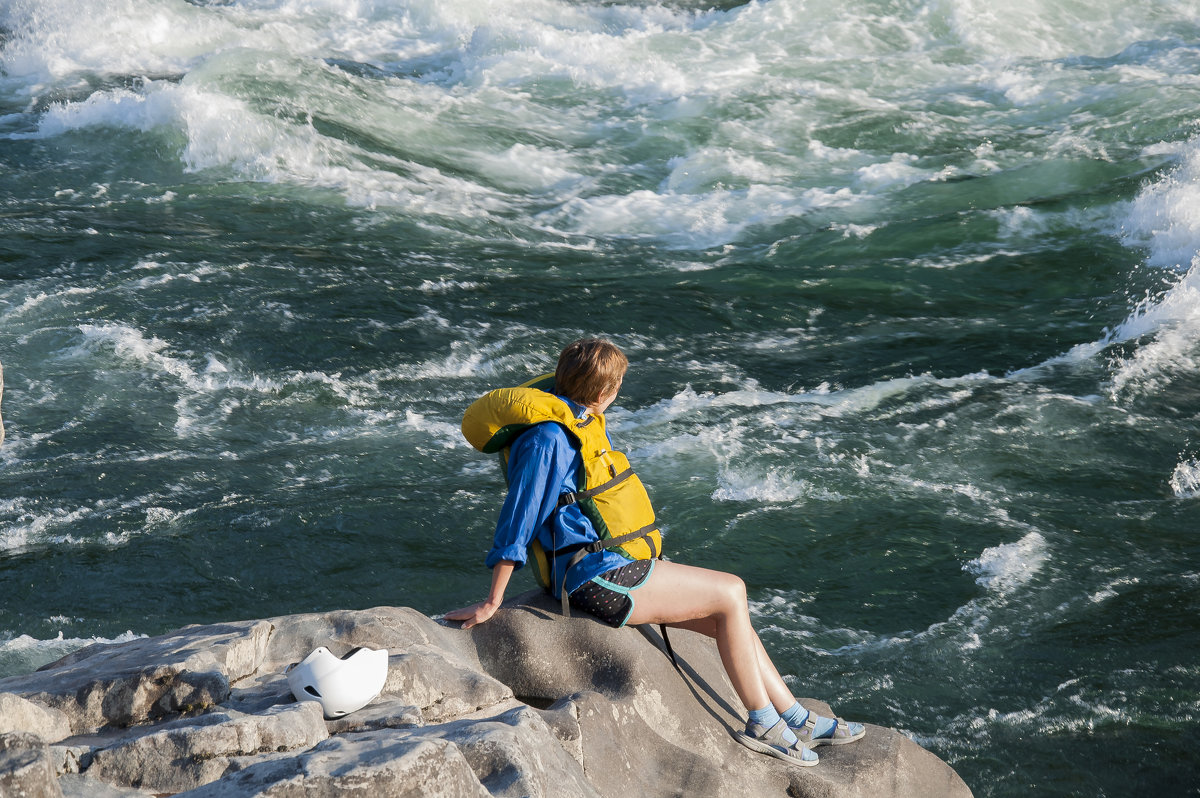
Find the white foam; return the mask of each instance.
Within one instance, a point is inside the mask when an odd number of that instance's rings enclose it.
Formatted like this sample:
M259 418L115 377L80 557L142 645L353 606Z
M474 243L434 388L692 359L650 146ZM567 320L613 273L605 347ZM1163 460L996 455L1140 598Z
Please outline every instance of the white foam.
M750 226L854 203L858 198L845 187L814 185L783 189L796 167L748 155L741 140L762 144L763 127L729 125L730 146L703 147L679 157L661 189L593 196L588 187L605 165L582 163L574 148L517 143L499 151L438 126L437 118L446 105L493 107L498 99L528 128L568 142L595 135L593 118L541 113L520 95L531 73L625 96L627 104L659 103L662 118L700 117L708 111L706 98L761 82L765 70L743 37L772 36L775 29L760 9L698 13L673 11L660 6L569 6L548 2L414 2L400 7L366 2L258 3L192 8L185 13L163 2L123 0L101 16L66 0L55 0L20 39L30 54L47 50L52 53L9 74L38 74L44 81L65 80L80 72L134 74L187 73L182 83L149 80L137 90L111 89L53 107L41 118L37 134L46 137L97 126L182 132L181 162L191 171L226 169L243 178L333 189L357 206L398 208L419 215L498 221L513 200L484 183L378 152L367 153L230 96L222 86L223 76L277 69L281 80L297 79L281 52L293 59L333 55L369 62L381 55L399 60L438 53L467 94L451 95L431 83L391 83L369 108L339 107L336 112L384 140L448 139L458 159L487 181L518 192L551 191L562 200L532 222L569 235L663 237L682 247L703 247L731 241ZM895 161L872 165L860 156L861 182L878 190L921 178ZM161 32L184 26L190 35L175 43ZM66 56L84 49L91 53L85 62ZM19 48L9 47L10 61L21 58ZM12 14L14 28L29 21Z
M984 55L1002 59L1018 58L1055 59L1077 54L1108 55L1118 53L1133 43L1162 35L1155 26L1155 18L1137 5L1108 0L1091 3L1069 0L1049 4L1038 0L1016 0L1002 4L980 0L956 0L939 6L935 14L945 14L945 20L961 42ZM1175 9L1181 18L1194 17L1200 10L1195 2L1184 0Z
M1124 238L1130 246L1147 249L1146 266L1163 270L1164 289L1146 295L1134 303L1127 319L1094 341L1082 343L1038 365L1012 372L1008 378L1034 377L1059 364L1076 365L1098 362L1116 344L1136 343L1132 351L1110 360L1109 398L1116 402L1127 396L1162 394L1179 376L1200 374L1200 169L1200 138L1185 142L1148 146L1143 155L1178 155L1181 164L1143 189L1110 231ZM1087 216L1073 219L1087 226L1099 226L1099 217Z
M33 545L44 545L49 543L72 544L76 542L69 531L77 522L92 515L95 511L93 507L61 508L46 508L39 502L19 498L0 500L0 519L6 519L0 526L0 552L10 552L21 551Z
M515 354L505 354L506 348L505 343L478 344L456 341L445 355L425 362L413 364L406 369L407 378L432 378L437 379L473 377L503 373L529 366L528 358ZM553 371L553 363L547 361L543 372Z
M456 424L436 420L420 412L396 410L393 389L379 386L433 379L477 378L481 373L520 374L528 371L531 365L526 354L512 351L506 342L479 345L461 341L430 361L357 374L311 370L278 371L266 374L249 373L242 364L217 352L178 351L172 343L125 324L80 324L77 343L57 353L57 357L84 359L87 368L105 372L113 388L95 401L115 402L121 389L140 390L147 378L163 379L174 401L174 432L183 439L223 433L231 415L242 408L293 406L336 417L314 422L310 432L320 436L375 435L382 429L396 429L398 417L402 427L430 436L440 447L462 444ZM432 311L407 323L416 326L447 322ZM3 450L2 457L16 456L22 442L19 436ZM280 435L298 435L293 425L285 425ZM19 528L10 534L28 538ZM554 364L547 360L544 370L551 370ZM142 278L157 281L163 274ZM8 545L23 545L15 537ZM162 522L158 515L147 522Z
M1162 391L1180 374L1194 374L1200 371L1200 139L1193 139L1182 149L1183 159L1178 167L1142 191L1131 205L1124 226L1124 232L1129 242L1149 248L1148 265L1177 272L1166 291L1145 297L1136 305L1128 318L1107 336L1103 344L1137 341L1136 351L1114 362L1111 390L1115 398L1127 393L1148 394Z
M1039 532L1031 531L1015 542L987 548L979 557L963 566L963 570L975 574L984 593L960 606L946 619L934 623L922 630L885 631L848 628L828 628L818 619L806 615L803 608L817 599L802 591L768 591L767 599L751 600L751 608L755 618L765 620L772 632L787 638L812 654L827 656L855 656L890 652L921 652L921 656L940 651L966 655L991 645L998 639L1008 639L1027 623L1028 601L1012 602L1014 592L1029 585L1049 559L1048 544ZM1112 587L1122 584L1118 579Z
M83 324L78 327L84 339L75 350L77 354L88 356L108 351L119 361L123 361L136 367L144 367L153 372L168 374L186 384L196 384L197 378L195 370L182 359L163 353L170 347L167 342L152 336L148 338L139 330L126 325L108 323L104 324Z
M582 180L580 166L574 153L521 144L516 144L501 153L480 152L470 156L474 166L483 175L513 191L548 191L557 187L568 188Z
M479 221L489 235L500 226L525 225L571 236L553 246L588 246L587 237L646 237L684 248L726 245L760 225L807 217L861 237L877 222L873 199L884 193L957 174L960 167L924 167L916 156L828 146L814 137L827 101L871 113L910 113L890 89L915 85L989 86L1015 104L1037 107L1063 89L1045 84L1050 70L1011 64L1013 55L1115 51L1141 39L1161 38L1172 22L1109 0L1096 8L1073 2L1049 7L1029 0L1002 9L981 0L956 0L909 15L873 3L843 4L777 0L727 10L680 10L654 4L573 4L544 0L325 0L187 4L165 0L43 0L35 4L15 0L0 8L0 21L15 33L2 50L5 80L36 96L53 86L78 91L96 77L116 77L127 88L107 88L55 104L40 117L36 135L49 137L100 126L159 133L176 145L185 169L338 192L352 205L394 209L439 224ZM633 113L650 137L723 111L725 101L755 95L771 113L753 121L726 119L698 144L680 140L659 183L621 192L597 191L607 176L629 168L595 145L629 133L619 118ZM228 88L245 76L305 87L294 97L259 98ZM335 118L385 145L371 150L320 131L311 118ZM999 67L957 66L936 55L948 46L1002 62ZM538 93L561 83L586 101L572 107L544 103ZM860 62L864 75L829 80L829 59ZM492 119L535 140L499 143L487 121ZM1001 168L996 151L981 144L973 173ZM1063 136L1056 146L1093 150L1096 142ZM355 64L395 77L368 81L356 76ZM919 118L934 133L941 123L934 114ZM984 103L974 92L962 91L962 102ZM435 167L452 158L454 170Z
M1031 70L1017 70L1003 70L994 76L990 81L992 88L1002 93L1008 102L1017 106L1024 106L1044 101L1045 88L1039 83Z
M77 297L89 296L100 290L95 287L72 286L49 292L41 291L22 300L21 304L10 309L5 315L6 322L11 322L17 317L22 316L48 303L66 304L69 299Z
M856 170L856 181L859 186L875 192L885 189L903 188L933 178L937 173L917 166L918 157L905 153L894 153L890 160L867 165Z
M194 512L195 508L180 511L158 505L163 497L155 493L128 499L99 498L87 505L51 507L44 499L26 496L0 500L0 552L18 552L37 547L55 546L68 547L90 546L119 547L129 542L134 536L166 526ZM128 513L133 511L144 512L145 524L114 531L84 532L80 529L98 519L110 518L115 512ZM165 453L132 458L136 462L149 462L171 456Z
M443 448L449 449L466 447L459 424L431 419L422 414L406 409L405 414L405 425L414 430L423 433L431 438Z
M770 165L754 155L728 147L702 147L687 155L674 157L668 162L671 172L662 186L669 191L687 194L707 192L714 185L761 183L776 183L785 181L786 173L778 166Z
M177 92L181 90L172 84L150 82L147 93L137 93L122 89L94 93L81 102L53 104L42 117L37 134L44 138L58 136L68 131L92 127L115 127L146 131L173 125L179 118ZM228 103L225 97L213 96L213 100L223 105Z
M1132 354L1115 361L1111 381L1111 392L1115 398L1128 393L1148 395L1163 392L1178 376L1200 372L1200 271L1193 269L1160 300L1148 304L1123 324L1117 334L1118 341L1130 337L1144 338ZM1134 329L1145 331L1134 336Z
M197 56L218 46L232 32L220 16L195 5L154 0L106 0L102 3L73 0L14 0L0 5L0 25L16 34L3 47L3 65L9 79L22 78L36 90L40 85L68 81L80 73L148 75L175 73L185 70Z
M30 673L75 651L88 645L107 643L122 643L147 637L128 631L112 639L100 637L78 638L65 638L61 630L53 639L40 640L23 634L0 641L0 678ZM68 623L72 620L57 616L46 620L54 623Z
M181 131L185 142L179 156L186 171L222 170L247 180L317 187L341 192L349 204L370 207L394 207L449 218L488 218L503 206L502 196L488 187L434 168L379 153L365 153L351 143L323 136L311 126L296 126L274 115L257 112L246 101L189 84L148 81L140 92L119 89L97 92L78 103L52 105L42 118L35 136L46 138L95 127L122 128L143 131ZM225 68L237 70L236 63Z
M898 433L952 438L951 446L973 446L973 441L952 442L960 433L950 426L956 408L970 402L976 391L1001 382L983 373L955 379L939 379L929 376L897 379L849 389L835 389L825 384L802 392L768 391L743 378L740 389L700 394L690 387L661 402L616 417L623 439L641 444L635 451L639 458L685 460L685 473L695 476L697 468L712 468L712 500L772 504L794 504L814 500L831 501L862 489L901 494L937 494L941 502L947 493L968 500L998 526L1024 533L1032 529L1010 517L1003 506L1007 496L973 480L973 474L934 455L915 464L908 458L893 458L887 453L896 442L893 433L888 443L857 436L847 445L844 421L868 418L873 426L900 418ZM906 423L907 416L939 410L937 420L916 426ZM718 424L703 424L698 420L720 418Z
M378 378L389 375L369 374L347 378L339 373L294 370L267 376L247 372L215 353L175 353L170 343L126 325L104 324L100 325L80 325L83 341L67 352L68 356L112 358L124 370L172 378L178 385L176 433L188 434L193 426L206 420L219 423L248 396L277 396L291 387L316 390L336 399L343 409L371 413L379 404ZM484 367L483 354L463 348L465 354L448 356L458 364L404 370L403 379L426 376L472 375ZM379 420L386 421L392 416L383 411Z
M355 404L359 398L335 378L322 374L293 373L281 381L234 372L213 353L204 355L205 365L200 370L189 361L190 354L175 354L170 343L127 325L108 323L79 325L82 341L66 352L66 356L90 359L100 358L110 362L100 367L110 371L115 367L125 371L169 378L177 384L175 433L181 436L191 434L207 412L221 421L237 404L236 400L219 402L214 406L211 400L231 390L262 394L276 394L285 385L291 383L324 383L348 403Z
M848 205L856 200L850 189L837 189L831 192L811 189L797 193L782 187L755 184L744 190L718 189L697 194L642 190L616 195L602 195L568 200L559 207L539 215L537 219L542 226L563 232L615 238L656 237L685 248L706 248L730 242L748 227L800 215L815 208Z
M998 380L985 373L981 372L954 378L936 378L931 375L897 378L851 388L836 388L823 383L807 391L793 393L761 389L753 380L741 380L746 386L729 391L697 393L690 386L673 396L631 414L631 421L638 425L660 423L697 412L724 407L750 408L777 405L791 405L810 408L819 415L831 417L850 417L873 411L889 401L925 388L937 389L932 393L904 406L904 412L956 403L967 397L973 388Z
M349 142L322 135L309 124L295 124L271 110L263 114L227 92L222 79L250 70L266 79L274 69L282 81L297 81L296 64L317 62L317 80L333 93L345 82L320 61L332 55L349 61L426 56L439 49L455 62L451 70L479 91L533 74L555 74L603 87L661 83L673 61L649 57L658 67L647 73L647 58L628 58L628 48L670 26L679 28L692 18L663 8L573 7L551 2L418 2L402 5L360 2L267 2L197 6L153 0L123 0L101 6L69 0L45 0L33 14L23 3L11 4L2 20L16 33L4 50L6 72L14 81L23 76L34 93L44 83L70 82L79 74L186 75L183 81L148 80L137 89L100 90L81 100L54 104L40 119L36 136L51 137L96 126L183 132L181 161L191 171L225 169L247 179L329 188L344 193L349 203L370 207L387 206L454 219L487 218L505 206L506 198L482 183L379 152L365 153ZM358 101L333 96L337 114L384 140L395 140L400 148L451 145L460 164L470 164L489 181L522 192L564 186L572 194L583 176L570 149L517 143L497 151L435 121L447 105L477 104L490 110L505 95L453 97L432 84L408 81L370 89L390 96ZM562 127L561 113L523 120L526 127ZM528 102L509 105L517 115L536 113Z
M443 277L435 281L424 279L417 288L420 292L431 294L447 294L462 291L469 291L479 288L481 284L474 281L463 281L451 280Z
M1104 602L1119 595L1119 588L1131 586L1139 584L1141 580L1136 577L1121 577L1111 581L1107 584L1091 593L1088 597L1088 601L1094 604L1099 604Z
M977 575L976 582L989 590L1004 593L1027 583L1037 575L1049 557L1047 542L1040 533L1034 531L1028 533L1018 541L985 549L981 555L964 566L965 570Z
M747 501L771 503L782 503L793 502L806 497L812 492L812 484L798 478L793 474L782 470L772 469L765 472L752 468L737 470L725 466L718 475L718 487L712 494L713 501Z
M1200 460L1194 458L1177 463L1169 481L1169 484L1175 496L1188 499L1200 497Z
M1148 246L1150 250L1149 265L1173 268L1190 268L1200 247L1200 139L1192 139L1183 146L1171 148L1183 157L1181 162L1164 177L1146 187L1132 203L1124 223L1124 233L1131 243Z

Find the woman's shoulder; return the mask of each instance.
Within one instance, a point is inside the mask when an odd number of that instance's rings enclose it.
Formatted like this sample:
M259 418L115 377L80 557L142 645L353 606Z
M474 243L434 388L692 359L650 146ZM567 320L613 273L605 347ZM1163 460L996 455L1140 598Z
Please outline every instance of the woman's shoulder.
M512 452L527 450L533 448L571 448L571 438L567 432L560 423L553 421L546 421L535 424L518 436L512 445Z

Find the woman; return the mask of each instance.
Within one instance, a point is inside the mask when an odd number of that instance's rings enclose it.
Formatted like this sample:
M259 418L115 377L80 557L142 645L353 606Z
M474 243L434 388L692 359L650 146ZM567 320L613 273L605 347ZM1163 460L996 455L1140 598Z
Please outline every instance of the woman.
M805 767L819 762L811 746L852 743L866 734L861 724L817 716L800 706L773 665L750 621L745 583L735 575L654 558L661 554L661 540L644 490L622 455L611 450L602 416L616 398L629 362L616 346L602 339L582 339L567 346L560 355L551 393L532 387L493 391L469 408L462 427L471 443L485 452L506 449L509 488L486 564L492 569L492 585L486 600L444 615L468 628L488 620L500 606L513 571L535 557L540 582L557 597L567 596L571 605L591 613L614 627L652 623L692 630L714 638L730 681L749 713L745 732L735 737L747 747Z

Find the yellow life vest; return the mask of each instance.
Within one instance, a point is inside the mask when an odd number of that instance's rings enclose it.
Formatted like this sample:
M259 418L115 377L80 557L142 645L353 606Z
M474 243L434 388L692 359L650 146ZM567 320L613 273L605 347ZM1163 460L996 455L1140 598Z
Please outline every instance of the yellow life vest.
M603 415L591 415L577 419L566 402L548 391L553 385L553 374L537 378L520 387L496 389L475 401L465 412L462 423L463 434L472 446L483 453L500 453L502 467L506 467L508 450L517 435L536 424L551 421L561 424L580 451L583 463L576 479L581 488L573 493L560 494L558 507L576 504L598 533L600 540L594 543L547 552L535 538L531 544L529 561L535 565L535 577L544 588L550 589L553 558L571 551L577 551L567 570L587 553L614 547L633 560L657 558L662 552L661 533L655 524L655 515L645 487L631 468L625 455L610 448Z

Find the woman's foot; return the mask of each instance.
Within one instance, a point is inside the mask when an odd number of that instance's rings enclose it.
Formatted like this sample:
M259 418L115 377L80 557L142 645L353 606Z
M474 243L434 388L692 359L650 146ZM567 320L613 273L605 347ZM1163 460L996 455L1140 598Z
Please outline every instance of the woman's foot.
M802 744L811 748L820 745L840 745L854 742L865 736L865 727L859 723L848 722L839 718L827 718L803 709L802 721L796 723L798 713L783 713L789 728Z
M752 750L770 755L798 766L812 766L818 764L819 758L816 754L801 744L794 734L790 733L786 721L781 719L769 729L753 721L748 724L745 732L735 734L735 738L744 745Z

